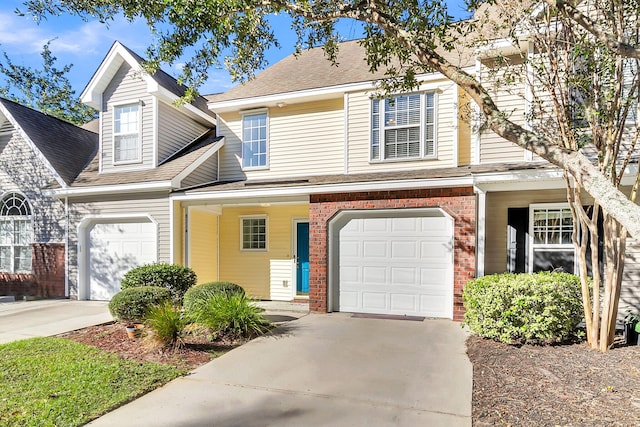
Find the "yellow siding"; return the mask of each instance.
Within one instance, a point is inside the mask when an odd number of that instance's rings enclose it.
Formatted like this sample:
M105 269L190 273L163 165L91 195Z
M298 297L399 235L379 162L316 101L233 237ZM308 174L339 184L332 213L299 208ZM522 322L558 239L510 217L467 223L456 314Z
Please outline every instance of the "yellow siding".
M453 122L457 119L454 112L454 103L457 97L457 86L449 82L441 81L424 85L419 89L427 91L437 90L436 104L437 112L437 158L401 161L384 162L370 162L371 116L371 92L357 92L349 94L348 113L349 117L348 140L349 145L348 156L348 173L363 173L448 167L453 166L453 139L455 127Z
M471 164L471 117L470 113L471 109L470 97L460 88L458 88L458 103L459 107L458 116L458 164L461 166Z
M284 205L269 207L251 207L223 208L219 229L220 237L219 270L220 272L219 279L236 283L242 286L251 296L267 300L270 296L270 260L278 260L291 259L293 254L293 220L297 218L308 218L308 205ZM268 236L267 241L268 250L263 252L240 251L240 216L267 215Z
M219 134L226 137L220 156L220 179L257 179L287 177L302 177L312 175L337 174L343 172L344 128L343 100L341 98L310 103L287 105L281 108L272 108L268 110L268 119L269 151L268 158L269 168L264 170L242 171L241 158L242 117L239 113L219 114Z
M189 208L189 265L197 275L199 284L218 280L218 250L217 239L218 217L216 214L194 208Z

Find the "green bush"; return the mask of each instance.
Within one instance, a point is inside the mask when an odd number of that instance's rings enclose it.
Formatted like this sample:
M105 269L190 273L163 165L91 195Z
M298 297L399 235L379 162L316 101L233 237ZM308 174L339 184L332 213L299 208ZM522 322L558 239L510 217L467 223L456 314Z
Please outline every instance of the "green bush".
M213 294L209 294L208 298L197 300L195 304L191 307L190 317L197 323L206 327L215 334L222 335L227 335L233 337L250 337L260 335L267 331L270 326L270 322L262 315L263 309L252 304L250 299L244 294L232 293L217 293Z
M154 263L141 266L134 268L126 273L122 280L121 286L123 290L135 287L146 286L155 286L167 288L171 291L172 297L175 302L180 304L184 294L188 289L196 284L197 278L195 273L188 267L175 264L159 263Z
M184 342L182 336L184 329L188 323L186 317L180 308L173 305L170 301L166 300L160 304L151 306L146 316L145 323L150 332L147 336L147 341L151 343L153 347L168 347L179 348L183 346Z
M464 318L471 331L481 336L508 343L517 343L532 342L543 343L560 342L571 338L576 331L576 327L583 318L580 280L577 276L565 273L542 272L533 274L505 274L486 276L469 281L465 286L462 297L466 311Z
M109 304L109 309L113 317L117 320L123 322L140 322L144 321L147 311L153 306L171 299L171 293L169 289L153 286L143 286L139 287L124 289L113 296Z
M183 304L186 311L190 312L198 301L208 299L211 295L216 294L223 293L228 295L233 294L240 294L244 295L245 293L244 289L240 286L234 283L223 281L215 281L201 284L189 288L186 292L183 299Z

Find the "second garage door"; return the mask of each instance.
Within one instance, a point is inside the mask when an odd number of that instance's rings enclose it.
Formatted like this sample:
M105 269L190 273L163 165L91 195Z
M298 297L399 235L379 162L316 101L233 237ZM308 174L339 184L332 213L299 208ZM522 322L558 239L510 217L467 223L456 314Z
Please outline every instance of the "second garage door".
M339 310L349 312L404 315L414 315L451 318L453 311L453 226L451 218L442 216L419 217L355 218L349 220L339 232Z
M123 276L130 269L140 265L157 261L156 226L153 222L127 222L123 223L98 223L91 228L89 234L89 300L110 300L112 296L120 290L120 283Z

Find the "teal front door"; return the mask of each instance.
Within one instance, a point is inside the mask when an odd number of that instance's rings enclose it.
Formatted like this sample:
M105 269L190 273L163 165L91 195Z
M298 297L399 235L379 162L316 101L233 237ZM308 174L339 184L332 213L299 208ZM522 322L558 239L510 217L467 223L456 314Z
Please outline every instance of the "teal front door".
M298 294L308 294L309 290L309 222L301 222L296 224L296 233L297 237L296 242L296 289Z

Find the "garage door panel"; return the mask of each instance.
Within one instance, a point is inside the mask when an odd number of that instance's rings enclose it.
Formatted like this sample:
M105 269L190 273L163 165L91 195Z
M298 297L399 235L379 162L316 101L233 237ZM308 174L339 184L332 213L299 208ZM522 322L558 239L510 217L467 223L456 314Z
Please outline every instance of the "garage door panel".
M418 259L419 252L419 248L417 242L408 240L406 241L400 241L396 240L390 242L391 250L391 256L395 259L408 259L414 261Z
M445 217L397 217L393 218L352 218L339 232L339 279L339 309L342 311L451 317L452 313L453 269L452 259L453 235L452 221Z
M386 309L387 305L387 293L383 292L363 292L362 297L362 304L365 309L372 310L382 310Z
M387 274L387 270L385 267L373 266L364 266L362 269L362 279L364 283L375 284L384 284L388 281L386 280Z
M363 243L363 248L362 253L364 257L371 258L379 257L384 258L388 257L389 253L388 249L388 245L386 241L367 241Z
M390 286L401 285L412 285L417 283L418 272L416 267L401 268L395 267L391 267L391 279Z
M410 312L414 312L418 311L418 299L416 295L400 294L390 294L390 309L393 314L400 313Z

